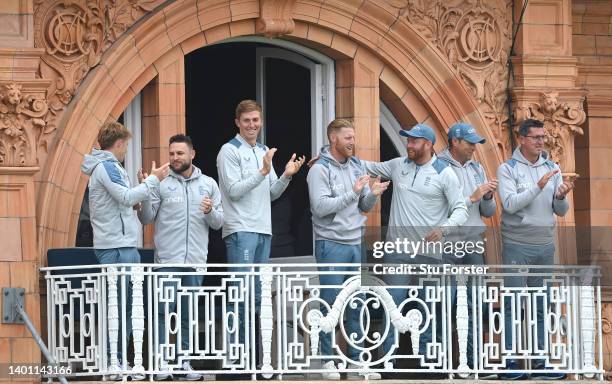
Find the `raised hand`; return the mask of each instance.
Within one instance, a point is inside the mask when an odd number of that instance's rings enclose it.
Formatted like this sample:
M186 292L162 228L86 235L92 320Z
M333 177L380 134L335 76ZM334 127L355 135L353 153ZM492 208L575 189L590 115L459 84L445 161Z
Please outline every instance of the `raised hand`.
M435 228L426 234L425 239L428 242L436 242L442 240L444 236L443 230L440 228Z
M381 181L380 177L377 177L374 181L370 188L373 194L377 196L380 196L388 187L390 183L390 181L385 182L381 182Z
M543 189L546 185L552 176L553 176L559 172L558 168L549 172L542 176L542 177L537 183L540 189Z
M156 162L154 161L153 160L152 165L151 174L156 176L160 182L161 181L169 174L169 163L166 163L158 168L156 168Z
M563 199L570 191L574 189L574 183L569 180L565 180L558 188L555 197L557 199Z
M304 164L305 160L305 156L302 156L297 159L296 158L296 154L294 153L286 164L284 174L286 177L290 177L298 172L302 165Z
M489 192L487 192L484 196L485 199L489 200L493 197L493 193L497 190L498 184L498 183L497 179L494 179L488 182L489 188Z
M268 175L272 167L272 160L274 155L277 150L277 148L270 148L266 153L263 158L263 166L260 170L261 174L265 176Z
M143 182L148 176L148 175L146 172L145 173L141 167L139 170L138 168L137 174L138 182L139 184Z
M206 214L210 213L212 209L213 203L209 196L204 196L201 202L200 206L200 210L205 214Z
M479 201L487 194L491 192L491 188L488 182L487 184L482 184L477 187L474 191L470 197L470 202L475 203Z
M370 177L369 175L365 175L360 177L355 181L354 187L353 185L353 190L356 194L360 194L364 187L369 183Z
M310 159L307 163L308 168L311 168L314 164L316 161L320 159L320 155L316 155L316 156Z

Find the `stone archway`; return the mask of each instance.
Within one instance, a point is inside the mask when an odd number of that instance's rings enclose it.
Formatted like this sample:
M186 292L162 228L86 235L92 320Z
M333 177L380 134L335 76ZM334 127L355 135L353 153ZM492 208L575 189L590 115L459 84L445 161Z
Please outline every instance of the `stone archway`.
M276 17L276 23L269 24L266 31L265 5L270 3L262 0L263 4L253 1L238 6L225 2L213 4L185 1L169 3L138 22L111 46L103 56L99 65L89 72L60 122L57 137L44 167L38 191L37 208L39 253L43 256L47 248L73 245L76 228L74 223L79 211L86 181L79 169L83 154L88 153L95 139L99 127L108 117L116 116L147 83L161 73L179 57L201 47L232 37L250 35L260 32L287 33L282 36L323 51L336 59L336 116L353 118L360 129L358 153L363 158L378 159L378 99L382 95L403 124L409 124L411 119L427 122L436 128L441 139L447 126L460 119L474 124L488 140L486 145L479 148L478 157L490 175L494 174L502 159L502 153L495 145L498 139L488 126L486 118L473 97L441 52L400 17L400 10L383 2L355 5L318 3L312 2L287 5L293 11ZM286 30L276 31L271 26L285 25ZM66 223L66 212L71 212L71 223Z

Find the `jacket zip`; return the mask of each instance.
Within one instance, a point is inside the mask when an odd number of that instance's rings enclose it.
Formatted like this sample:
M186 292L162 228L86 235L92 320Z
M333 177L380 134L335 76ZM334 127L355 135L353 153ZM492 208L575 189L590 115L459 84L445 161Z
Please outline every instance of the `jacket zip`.
M416 169L415 168L415 173L413 178L412 185L410 186L414 186L414 183L419 170L420 170L420 166L419 165L415 165Z
M125 235L125 230L124 223L121 213L119 215L120 217L122 229L122 234Z
M186 199L186 220L187 224L186 233L186 246L185 259L185 263L187 260L188 254L189 228L190 217L189 212L189 190L188 186L190 181L186 180L184 184L185 185Z
M254 155L254 157L256 161L257 168L259 169L259 165L257 155L255 151L255 147L251 147Z

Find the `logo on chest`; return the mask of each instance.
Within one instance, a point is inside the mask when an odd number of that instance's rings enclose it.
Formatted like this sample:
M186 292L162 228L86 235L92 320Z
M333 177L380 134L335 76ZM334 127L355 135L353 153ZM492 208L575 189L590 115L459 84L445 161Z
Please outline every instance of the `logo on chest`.
M181 203L184 201L182 196L170 196L172 197L168 197L163 200L164 203Z
M519 193L528 189L533 185L533 183L527 182L519 182L521 183L517 183L517 190Z

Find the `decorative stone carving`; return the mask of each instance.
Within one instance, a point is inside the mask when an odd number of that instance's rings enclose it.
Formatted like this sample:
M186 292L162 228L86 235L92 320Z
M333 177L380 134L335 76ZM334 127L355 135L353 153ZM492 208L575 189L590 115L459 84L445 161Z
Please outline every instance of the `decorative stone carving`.
M506 94L508 75L507 62L511 41L511 21L507 16L509 12L505 1L499 0L387 0L390 5L401 10L400 14L419 32L432 42L446 57L478 102L498 140L498 144L505 150L508 146Z
M577 100L560 102L559 97L559 92L552 91L550 92L540 92L538 102L532 102L526 100L518 103L515 111L515 115L517 124L529 118L537 119L543 122L547 138L545 143L545 147L550 156L553 161L559 163L562 170L565 176L575 176L574 151L573 152L575 134L583 135L583 130L578 126L584 122L586 118L586 114L583 109L583 97Z
M43 142L43 137L52 131L47 127L43 118L49 111L45 100L35 98L33 95L22 95L22 85L14 82L1 84L0 91L0 166L37 166L37 146Z
M35 19L35 45L46 49L46 54L42 56L41 77L57 79L50 92L50 102L66 104L72 99L75 90L89 70L98 63L103 52L114 42L138 19L164 1L161 0L36 0Z
M38 77L51 80L47 95L48 113L42 118L48 131L54 131L58 120L64 108L72 99L77 88L90 69L98 64L103 53L137 20L163 2L165 0L35 0L34 20L35 28L34 42L36 47L44 48Z
M260 8L260 17L257 21L256 26L256 33L263 34L267 37L277 37L284 34L289 34L293 32L295 27L294 19L292 19L293 9L296 0L260 0L259 4Z

